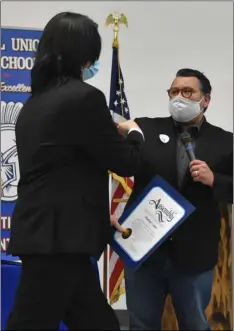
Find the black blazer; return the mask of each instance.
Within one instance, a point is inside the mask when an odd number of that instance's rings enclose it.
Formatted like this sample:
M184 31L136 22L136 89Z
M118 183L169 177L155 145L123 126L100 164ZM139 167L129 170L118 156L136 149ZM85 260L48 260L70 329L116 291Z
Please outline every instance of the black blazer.
M30 254L83 253L99 258L108 242L111 232L109 209L108 178L108 169L122 176L132 176L138 170L140 162L140 155L139 148L143 141L142 135L136 131L131 132L127 140L119 134L116 127L111 118L104 94L93 86L77 80L71 80L66 84L35 97L30 98L21 110L16 126L16 140L20 169L20 179L18 187L18 198L12 218L11 233L8 252L14 255Z
M194 183L188 170L183 181L183 186L179 190L177 176L177 133L172 117L166 118L138 118L136 121L144 133L145 142L142 146L142 163L139 171L135 176L135 183L132 195L129 200L128 205L132 203L154 176L158 174L176 189L196 207L196 211L172 234L172 241L167 240L159 249L163 249L169 253L173 259L176 265L188 271L200 271L214 267L217 261L221 220L219 208L219 202L232 203L233 197L233 134L210 124L205 120L201 128L196 141L196 147L195 152L196 158L206 162L215 174L214 188L210 188L200 183ZM170 138L168 143L161 142L159 138L160 134L167 134Z

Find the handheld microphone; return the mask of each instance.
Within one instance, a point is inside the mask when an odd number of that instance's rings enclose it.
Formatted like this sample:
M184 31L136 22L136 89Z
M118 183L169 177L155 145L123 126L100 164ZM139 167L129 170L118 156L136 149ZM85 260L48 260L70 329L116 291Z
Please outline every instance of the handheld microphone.
M183 132L180 136L182 142L184 146L188 156L190 162L196 159L194 152L194 148L191 136L190 135L188 132Z

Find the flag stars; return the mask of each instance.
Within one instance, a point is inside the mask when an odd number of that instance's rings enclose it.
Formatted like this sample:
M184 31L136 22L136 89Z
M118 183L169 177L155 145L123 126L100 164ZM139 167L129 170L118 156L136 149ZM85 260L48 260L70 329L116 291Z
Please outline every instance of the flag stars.
M121 95L121 91L119 90L120 91L116 91L116 95L119 95L117 96Z
M120 101L121 105L122 104L126 103L126 101L123 97Z
M123 84L123 80L120 78L118 82L119 82L120 85Z
M118 105L118 101L116 100L115 99L114 105L117 106Z

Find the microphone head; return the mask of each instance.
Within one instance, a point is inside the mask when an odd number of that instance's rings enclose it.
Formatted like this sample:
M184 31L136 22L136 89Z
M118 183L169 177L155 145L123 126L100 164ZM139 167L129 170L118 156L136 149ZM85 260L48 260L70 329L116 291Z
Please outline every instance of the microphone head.
M180 136L181 140L184 145L186 145L190 143L192 143L192 139L189 133L187 132L183 132Z

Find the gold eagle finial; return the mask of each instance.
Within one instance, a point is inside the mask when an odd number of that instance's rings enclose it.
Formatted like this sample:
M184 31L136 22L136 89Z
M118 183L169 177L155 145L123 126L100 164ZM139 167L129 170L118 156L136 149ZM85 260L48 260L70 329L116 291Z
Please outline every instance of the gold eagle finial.
M115 13L111 13L113 14L109 14L106 19L105 24L107 26L109 26L111 24L124 24L127 28L128 26L128 20L126 16L122 13L121 14Z
M122 13L121 14L117 13L113 13L108 15L105 22L105 26L108 26L112 24L114 25L114 35L113 46L118 47L118 41L119 25L122 24L128 27L128 20L126 16Z

